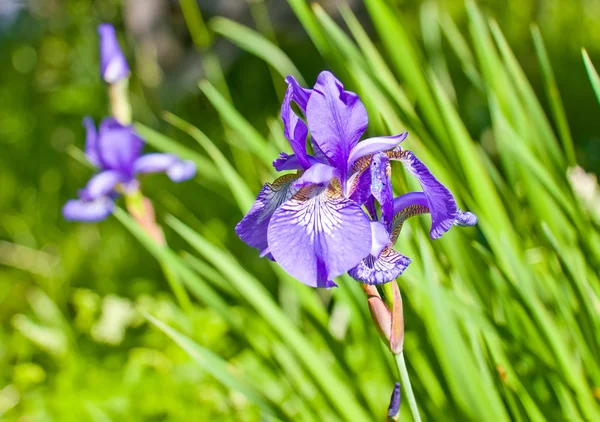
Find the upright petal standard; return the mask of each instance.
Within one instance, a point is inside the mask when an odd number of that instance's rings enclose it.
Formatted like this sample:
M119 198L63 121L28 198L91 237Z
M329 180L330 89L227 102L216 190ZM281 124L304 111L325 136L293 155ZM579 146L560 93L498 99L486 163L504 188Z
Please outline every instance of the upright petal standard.
M291 75L286 78L288 87L280 109L285 133L294 154L281 153L272 163L277 171L294 171L263 187L255 203L236 227L236 233L247 244L258 249L261 255L277 261L283 269L303 283L313 287L334 287L334 278L347 272L358 281L370 284L379 284L391 281L405 270L411 260L393 249L403 223L409 216L430 212L432 219L431 238L438 238L453 225L474 225L477 219L473 214L459 211L451 194L410 151L402 150L398 145L408 137L406 132L393 136L376 137L359 142L368 125L367 113L357 94L346 90L341 82L330 72L324 71L318 77L313 89L302 88ZM407 194L394 199L391 184L391 161L400 161L419 182L424 192ZM304 115L304 119L293 110L294 103Z

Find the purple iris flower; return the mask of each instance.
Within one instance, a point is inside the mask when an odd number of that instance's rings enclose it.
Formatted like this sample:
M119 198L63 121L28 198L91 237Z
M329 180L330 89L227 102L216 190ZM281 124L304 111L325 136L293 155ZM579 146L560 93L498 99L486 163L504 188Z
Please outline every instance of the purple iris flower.
M110 24L102 24L98 26L98 32L100 39L100 53L101 75L105 82L111 84L115 84L121 80L129 77L130 73L130 69L123 53L119 45L114 27Z
M100 171L91 178L85 188L78 192L79 199L68 201L63 208L63 216L68 220L92 222L102 220L112 213L114 206L114 200L119 193L132 194L139 189L138 175L143 173L166 172L170 179L176 182L184 181L193 177L196 170L195 164L190 161L183 161L173 154L153 153L141 155L144 142L135 132L131 125L127 126L122 125L115 119L111 117L103 119L97 132L92 118L86 117L83 122L87 132L85 151L86 159Z
M389 273L377 265L368 277L362 266L370 267L371 261L380 261L385 250L389 255L393 249L389 246L393 239L394 204L389 183L390 172L389 159L400 160L420 182L433 220L432 237L438 237L453 225L457 217L456 203L448 190L436 180L422 163L409 151L402 151L398 146L407 136L406 132L393 136L371 138L358 143L369 122L366 111L357 94L345 90L341 82L330 72L324 71L318 77L313 89L302 88L292 76L287 77L288 88L282 104L281 115L284 125L284 134L290 142L294 155L283 154L272 163L277 171L297 170L297 174L287 174L264 186L248 213L236 227L236 232L243 241L260 251L261 255L276 261L290 274L303 283L313 287L334 287L333 278L351 270L357 280L374 284L391 281L390 275L406 268L408 258L396 253L389 263L397 270ZM306 123L292 109L293 101L304 114ZM375 207L375 199L381 204L382 216L378 219ZM310 132L310 146L315 154L309 154L306 143Z

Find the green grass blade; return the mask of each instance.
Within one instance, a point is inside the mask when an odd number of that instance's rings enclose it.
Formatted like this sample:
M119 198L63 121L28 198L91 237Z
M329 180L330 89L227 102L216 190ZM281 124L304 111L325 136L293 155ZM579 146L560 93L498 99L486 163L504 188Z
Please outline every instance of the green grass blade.
M232 104L227 101L209 81L205 80L199 83L199 87L213 105L224 122L232 128L245 143L247 145L237 145L243 149L249 149L269 168L271 168L271 164L278 154L266 140L235 108Z
M592 85L594 91L599 102L600 102L600 77L597 72L586 50L582 48L582 55L588 76Z
M541 69L546 92L562 144L567 157L568 164L572 166L576 165L576 161L575 150L566 115L550 62L543 40L541 33L535 24L531 28L533 39Z
M170 113L165 113L165 120L174 126L183 131L195 139L206 151L212 159L223 176L223 178L229 187L240 209L245 212L251 207L255 199L255 196L247 185L242 177L238 174L234 168L223 154L205 134L197 128L180 118Z
M238 376L233 375L230 369L230 364L209 350L201 346L176 330L159 320L145 313L145 318L169 337L176 343L204 370L210 374L227 387L233 390L238 391L245 395L248 399L266 413L277 417L283 420L287 419L285 414L274 404L249 383L247 379L243 379Z
M318 354L308 341L281 310L258 280L242 268L236 260L225 251L212 244L174 217L169 216L166 223L171 227L230 280L230 281L272 328L295 352L297 357L319 385L324 393L328 395L328 399L337 410L341 416L350 421L372 420L360 406L349 387L343 382L339 378L332 369Z
M235 44L240 48L262 59L274 68L283 78L288 75L293 75L302 86L306 84L299 71L293 63L282 50L266 38L261 34L245 26L223 17L216 17L210 21L209 26L213 31L223 36Z
M173 273L180 275L182 280L196 297L205 304L213 309L227 322L232 326L239 326L232 316L227 303L202 279L181 262L180 258L172 252L169 248L158 245L144 232L124 210L116 208L113 213L123 225L158 261L170 268Z

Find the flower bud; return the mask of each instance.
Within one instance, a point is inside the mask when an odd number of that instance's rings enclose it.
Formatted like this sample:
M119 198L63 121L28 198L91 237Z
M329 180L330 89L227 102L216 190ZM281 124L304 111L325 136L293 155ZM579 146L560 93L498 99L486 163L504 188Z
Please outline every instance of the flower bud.
M100 39L100 53L101 75L105 82L110 84L114 84L129 77L130 71L128 64L122 51L118 43L115 30L113 26L109 24L102 24L98 26L98 32Z
M388 421L398 421L399 419L400 412L401 396L400 383L396 382L390 399L390 403L388 409Z

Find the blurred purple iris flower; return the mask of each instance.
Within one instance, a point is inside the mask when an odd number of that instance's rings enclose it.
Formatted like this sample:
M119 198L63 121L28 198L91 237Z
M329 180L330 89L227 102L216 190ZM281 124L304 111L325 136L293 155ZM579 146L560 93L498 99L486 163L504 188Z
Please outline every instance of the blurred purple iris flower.
M132 194L139 189L138 175L145 173L166 172L170 179L177 183L194 177L196 170L195 164L190 161L183 161L173 154L153 153L141 155L144 142L135 132L131 125L126 126L122 125L114 118L104 118L97 132L92 118L84 118L84 125L87 131L85 153L87 160L100 171L91 178L85 188L78 192L79 199L67 201L63 209L63 216L68 220L92 222L102 220L112 213L114 206L114 200L119 193Z
M98 32L100 39L100 58L101 76L106 83L113 84L129 77L130 73L130 69L123 53L119 45L114 27L110 24L102 24L98 26Z
M406 132L394 136L370 138L358 143L369 122L366 111L357 94L346 90L331 72L324 71L318 77L313 89L302 88L292 76L287 77L288 88L281 109L285 135L290 142L294 155L283 154L272 163L278 171L297 170L297 174L287 174L264 186L248 213L236 227L236 232L243 241L260 251L261 255L276 261L290 274L303 283L313 287L334 287L333 278L349 271L355 279L372 285L391 281L405 269L410 260L393 250L395 214L399 214L403 209L395 209L389 181L390 173L389 159L400 160L419 181L423 189L422 199L432 216L432 238L437 238L450 228L458 218L458 210L451 194L410 151L402 151L398 146L407 136ZM293 101L304 114L306 123L292 109ZM314 155L309 154L306 144L310 129L310 142ZM378 218L374 200L379 202L383 214ZM409 198L398 201L399 206L412 204Z

